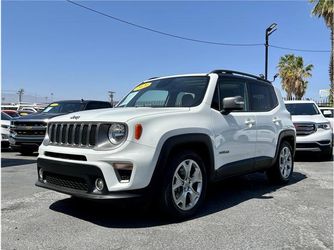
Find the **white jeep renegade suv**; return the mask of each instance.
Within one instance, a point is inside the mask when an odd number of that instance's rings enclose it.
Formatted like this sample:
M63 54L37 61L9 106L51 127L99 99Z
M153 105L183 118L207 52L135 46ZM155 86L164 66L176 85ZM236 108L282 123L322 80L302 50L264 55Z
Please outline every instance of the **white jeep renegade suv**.
M37 186L88 199L114 199L142 197L150 196L154 198L165 212L180 217L192 216L203 202L209 182L233 176L259 171L266 171L268 178L274 182L286 183L292 175L295 146L295 129L279 92L270 83L261 78L244 73L226 70L216 70L208 74L196 74L154 78L145 81L137 86L113 109L105 109L79 112L54 118L49 121L46 137L40 147L37 167L38 177Z

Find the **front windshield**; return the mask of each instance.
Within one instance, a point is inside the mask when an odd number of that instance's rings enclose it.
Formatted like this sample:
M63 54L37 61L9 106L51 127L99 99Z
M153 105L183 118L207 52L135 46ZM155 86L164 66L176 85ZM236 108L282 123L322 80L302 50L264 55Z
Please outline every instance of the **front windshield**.
M46 107L42 112L45 113L69 113L79 111L82 109L83 103L77 102L78 103L64 102L61 102L57 103L53 103Z
M3 112L1 112L1 120L11 120L12 118L10 116Z
M288 103L290 104L286 104L286 107L288 111L289 111L291 115L318 115L319 113L318 109L315 104L311 103Z
M207 76L189 76L185 77L177 77L148 81L138 85L121 101L117 107L193 107L199 105L203 99L208 85L209 77Z
M8 115L14 118L17 118L21 116L19 114L14 112L15 113L9 113Z

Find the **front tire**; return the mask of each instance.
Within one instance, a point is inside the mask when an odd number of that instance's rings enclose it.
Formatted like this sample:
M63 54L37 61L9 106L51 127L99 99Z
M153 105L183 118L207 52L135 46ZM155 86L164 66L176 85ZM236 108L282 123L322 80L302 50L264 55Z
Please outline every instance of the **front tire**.
M207 175L204 163L200 156L194 152L190 151L183 151L172 156L170 160L168 161L166 177L162 189L160 204L161 209L168 215L180 219L184 219L193 216L202 204L205 198L207 186Z
M277 184L285 184L289 181L291 176L292 176L294 164L294 159L291 146L288 142L284 141L283 141L280 146L279 151L276 162L274 164L270 169L266 171L266 174L270 182Z

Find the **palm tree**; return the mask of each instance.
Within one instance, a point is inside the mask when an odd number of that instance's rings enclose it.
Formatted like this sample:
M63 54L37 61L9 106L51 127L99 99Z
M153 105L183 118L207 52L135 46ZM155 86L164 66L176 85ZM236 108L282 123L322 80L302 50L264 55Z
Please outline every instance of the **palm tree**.
M316 16L321 17L323 18L325 22L327 27L331 30L331 52L329 68L330 86L331 91L330 92L330 102L333 103L334 89L333 63L334 57L334 33L333 28L334 22L333 24L334 6L334 1L332 0L310 0L310 2L315 3L315 5L312 11L312 14Z
M287 93L287 99L292 99L293 94L297 99L301 99L304 95L306 91L308 81L304 80L312 76L312 72L313 66L312 64L304 65L303 58L292 54L288 54L282 57L281 56L279 63L277 67L279 71L279 75L281 79L282 87Z

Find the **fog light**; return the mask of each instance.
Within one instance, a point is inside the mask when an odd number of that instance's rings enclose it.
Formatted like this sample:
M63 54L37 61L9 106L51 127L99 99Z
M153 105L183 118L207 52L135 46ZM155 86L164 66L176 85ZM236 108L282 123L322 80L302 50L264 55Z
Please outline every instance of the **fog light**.
M43 171L41 167L38 172L39 179L42 180L43 180Z
M113 163L113 166L116 171L116 173L118 180L122 183L126 183L130 181L131 175L133 168L133 164L131 163Z
M95 182L95 186L98 191L102 191L104 187L104 183L102 179L101 178L97 178Z

